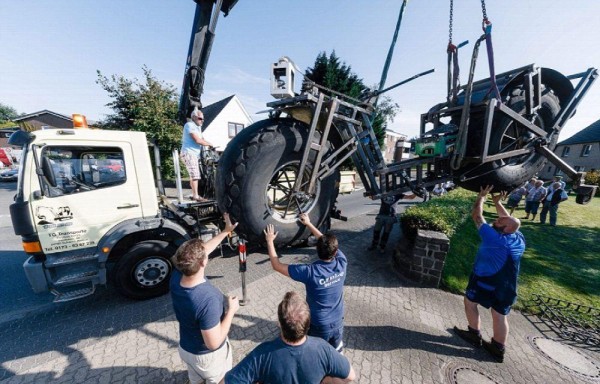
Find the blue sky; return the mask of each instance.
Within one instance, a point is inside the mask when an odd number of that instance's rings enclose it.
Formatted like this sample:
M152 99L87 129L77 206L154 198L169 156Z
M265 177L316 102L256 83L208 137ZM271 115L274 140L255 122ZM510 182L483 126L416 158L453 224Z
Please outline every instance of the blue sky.
M63 114L84 113L92 120L99 120L111 111L104 105L111 100L96 82L96 69L107 75L117 74L132 78L142 76L142 65L150 68L156 77L179 88L181 84L195 6L193 0L0 0L0 50L0 101L24 113L47 109ZM229 16L219 19L216 37L208 67L203 100L205 105L236 93L255 120L265 117L253 113L266 109L265 104L272 99L269 94L269 66L283 55L290 56L302 70L312 65L319 51L335 52L368 84L378 83L400 7L401 1L367 0L240 0ZM574 0L569 2L554 0L487 0L487 12L492 23L497 73L532 63L555 69L567 75L600 66L600 0ZM445 99L446 47L448 36L448 0L410 0L407 7L388 78L389 85L433 67L436 72L390 92L389 96L401 106L402 111L389 128L413 136L418 133L419 115ZM466 82L470 54L474 42L481 33L481 8L478 0L455 0L454 21L454 42L470 40L471 44L461 51L462 81ZM576 115L563 130L560 139L566 138L600 118L600 82L597 82L583 101ZM477 78L487 77L487 59L483 50L478 65Z

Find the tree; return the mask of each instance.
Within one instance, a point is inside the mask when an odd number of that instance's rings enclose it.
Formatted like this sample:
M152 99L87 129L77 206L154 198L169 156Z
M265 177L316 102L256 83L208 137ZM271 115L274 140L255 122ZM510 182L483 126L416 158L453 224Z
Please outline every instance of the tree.
M356 99L359 99L362 93L368 89L364 84L362 79L352 72L351 66L343 62L338 58L334 50L329 56L324 52L319 53L312 68L308 68L305 72L305 77L318 84ZM380 146L383 146L386 134L387 124L393 120L399 110L399 106L386 96L380 96L378 104L374 112L374 117L372 121L372 126ZM372 89L378 89L375 85Z
M2 103L0 103L0 124L2 124L10 122L19 116L17 112L14 108Z
M155 141L159 145L162 161L163 172L166 177L174 176L171 154L173 149L179 146L181 138L181 128L177 120L178 102L178 95L174 86L160 81L154 77L150 69L143 66L144 82L140 82L137 78L129 79L122 76L113 75L109 78L103 75L98 71L97 83L108 92L112 100L107 106L111 107L114 112L98 125L105 129L114 129L140 131L145 132L148 138Z

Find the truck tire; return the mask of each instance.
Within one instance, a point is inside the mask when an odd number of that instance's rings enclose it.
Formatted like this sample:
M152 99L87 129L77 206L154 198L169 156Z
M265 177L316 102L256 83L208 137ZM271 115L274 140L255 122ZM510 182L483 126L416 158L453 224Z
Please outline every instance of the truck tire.
M462 187L473 191L479 191L481 186L494 185L494 191L510 191L519 186L539 172L544 165L546 160L542 155L533 152L523 155L502 159L480 166L476 165L463 168L461 176L465 176L468 180L459 182ZM524 127L503 114L499 114L494 120L492 127L488 155L497 154L512 150L525 148L532 145L531 140L533 134ZM533 122L539 127L546 131L547 146L551 151L555 148L559 132L552 132L552 125L560 110L559 99L552 91L546 89L542 95L541 106L536 113ZM506 105L523 116L525 112L525 103L524 90L520 87L513 90L511 96ZM477 141L478 148L471 148L471 152L481 153L481 140ZM483 126L483 120L478 118L477 122ZM473 178L477 174L481 175Z
M172 270L172 265L170 261L171 256L175 253L176 249L163 241L153 240L139 243L135 245L125 254L120 258L115 267L115 286L119 293L126 297L138 300L143 300L163 295L169 291L169 282Z
M239 223L236 230L250 241L264 243L263 231L268 224L273 224L279 233L275 241L277 246L296 244L307 238L311 233L297 221L299 210L309 215L311 222L318 227L326 220L338 194L340 176L337 170L316 185L315 195L306 194L297 200L289 197L308 138L309 126L296 120L288 118L262 120L244 129L229 143L220 160L217 175L217 200L221 211L229 213L233 219ZM333 150L332 145L328 143L329 151ZM307 169L304 176L310 173Z

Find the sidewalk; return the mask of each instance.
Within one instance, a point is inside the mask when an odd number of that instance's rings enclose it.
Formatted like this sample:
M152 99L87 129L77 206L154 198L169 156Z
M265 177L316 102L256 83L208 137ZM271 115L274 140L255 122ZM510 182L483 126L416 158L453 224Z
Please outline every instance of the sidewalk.
M483 350L475 350L450 332L454 325L466 326L461 297L436 289L422 288L400 279L391 269L391 248L386 255L364 251L370 240L374 215L364 215L347 222L334 222L334 230L349 261L345 293L345 353L356 371L359 383L600 383L600 354L586 349L580 349L548 339L553 334L540 331L522 314L513 312L509 318L511 327L505 362L497 365ZM3 363L3 368L8 368L16 374L0 382L2 384L39 382L74 383L185 383L187 376L177 351L178 331L174 314L155 321L140 323L138 327L71 346L68 353L46 352ZM259 343L278 336L276 308L286 291L295 290L304 293L302 285L271 271L267 255L262 253L248 254L247 291L250 302L240 309L234 320L230 336L234 350L234 365ZM241 295L236 257L222 258L210 259L207 275L213 284L228 294ZM284 249L282 261L286 263L311 261L316 256L313 248ZM491 322L489 312L482 312L484 338L490 338ZM391 238L390 245L399 239ZM169 305L169 299L160 305Z

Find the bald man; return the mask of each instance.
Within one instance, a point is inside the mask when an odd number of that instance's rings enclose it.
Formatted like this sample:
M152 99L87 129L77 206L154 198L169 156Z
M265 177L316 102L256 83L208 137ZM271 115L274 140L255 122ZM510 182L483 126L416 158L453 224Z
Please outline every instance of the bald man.
M483 203L487 195L494 187L488 186L481 189L473 207L472 216L482 241L477 252L474 265L464 297L464 305L469 329L465 330L454 327L455 333L468 342L477 347L483 346L497 362L504 362L505 346L509 332L508 315L517 297L517 282L520 265L520 261L525 249L525 241L522 233L518 231L520 224L520 220L510 216L501 203L501 199L507 194L503 192L492 197L498 217L491 225L487 224L483 216ZM490 342L482 340L480 329L479 305L491 309L493 324L493 336Z

